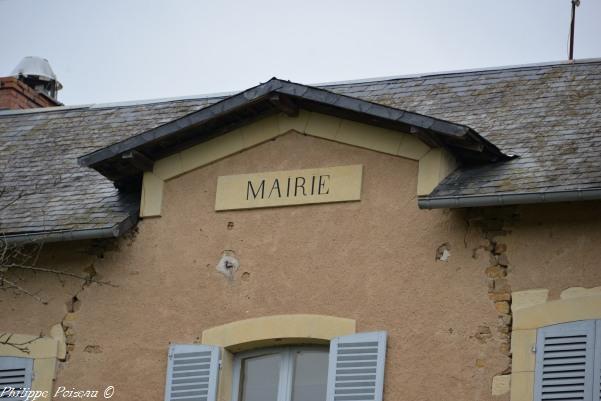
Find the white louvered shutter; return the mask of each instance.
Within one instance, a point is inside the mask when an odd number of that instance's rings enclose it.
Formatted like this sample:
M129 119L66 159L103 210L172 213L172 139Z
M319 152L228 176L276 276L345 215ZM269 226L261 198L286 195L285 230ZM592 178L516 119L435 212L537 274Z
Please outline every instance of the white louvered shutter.
M601 401L601 320L596 320L596 334L594 356L593 391L593 401Z
M383 393L384 370L387 332L369 332L333 338L330 345L329 364L327 387L327 401L381 401Z
M17 357L0 357L0 395L5 388L13 388L16 392L25 389L31 389L33 366L33 359ZM5 396L0 397L1 401L11 401L24 400L26 397L8 397L5 392Z
M220 348L216 346L212 346L192 344L172 344L169 349L165 397L165 401L216 401L220 358Z
M594 349L595 343L595 321L580 321L550 326L539 329L537 333L534 401L550 400L555 401L559 400L592 401Z

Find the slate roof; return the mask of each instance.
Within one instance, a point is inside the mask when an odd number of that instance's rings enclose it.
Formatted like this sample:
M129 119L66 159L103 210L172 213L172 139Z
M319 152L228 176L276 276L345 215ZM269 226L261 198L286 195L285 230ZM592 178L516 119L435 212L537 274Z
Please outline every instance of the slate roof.
M519 154L519 158L498 163L463 167L450 175L434 191L430 197L534 193L601 188L601 63L599 59L576 62L437 74L322 85L321 87L335 92L469 126L507 153ZM49 109L31 112L0 112L0 232L7 234L86 232L92 237L118 234L134 222L139 208L139 195L135 192L118 191L109 180L92 170L76 165L78 157L181 117L221 100L222 96L118 106L112 105Z
M174 119L206 106L213 100L196 99L130 106L42 109L38 112L19 112L12 114L0 114L0 232L7 237L14 234L59 233L78 231L85 237L106 237L118 235L135 222L139 205L139 194L117 190L111 182L93 170L77 165L77 157Z
M518 67L493 70L446 74L373 82L327 86L327 89L470 126L507 154L518 154L519 158L499 163L461 168L444 180L428 197L490 195L579 190L601 187L601 58L569 64Z

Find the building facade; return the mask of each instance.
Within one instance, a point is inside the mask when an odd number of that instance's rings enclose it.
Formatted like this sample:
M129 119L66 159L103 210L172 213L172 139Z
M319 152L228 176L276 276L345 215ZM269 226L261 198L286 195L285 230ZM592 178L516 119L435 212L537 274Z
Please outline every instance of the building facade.
M275 79L237 94L129 104L0 111L1 165L0 230L3 235L0 347L0 381L39 392L40 400L79 397L119 399L237 401L498 400L524 401L552 399L597 400L601 389L601 271L598 260L601 237L601 158L601 60L583 61L342 83L313 87Z

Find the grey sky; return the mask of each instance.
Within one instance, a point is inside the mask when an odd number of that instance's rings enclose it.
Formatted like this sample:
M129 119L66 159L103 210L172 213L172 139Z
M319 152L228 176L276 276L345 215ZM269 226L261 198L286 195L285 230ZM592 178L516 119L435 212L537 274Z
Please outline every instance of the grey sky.
M196 0L0 0L0 76L8 75L23 56L34 55L47 58L64 86L58 98L66 104L95 103L178 96L245 89L275 76L303 83L312 83L436 71L562 60L566 59L571 0L376 0L364 1L296 0L210 1ZM578 10L575 53L576 58L601 57L601 0L583 0Z

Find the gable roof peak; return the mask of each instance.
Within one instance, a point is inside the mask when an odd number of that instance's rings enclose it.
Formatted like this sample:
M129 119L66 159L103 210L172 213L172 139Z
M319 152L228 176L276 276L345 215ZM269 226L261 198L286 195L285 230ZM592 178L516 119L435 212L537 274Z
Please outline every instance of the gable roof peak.
M432 147L444 147L463 162L491 162L510 158L468 126L332 92L324 89L282 80L274 77L268 81L221 100L207 107L109 146L80 157L78 161L80 165L94 168L109 179L117 182L139 174L143 171L133 161L130 154L133 150L146 160L145 165L176 151L185 146L193 146L261 117L278 112L293 116L301 108L412 134Z

